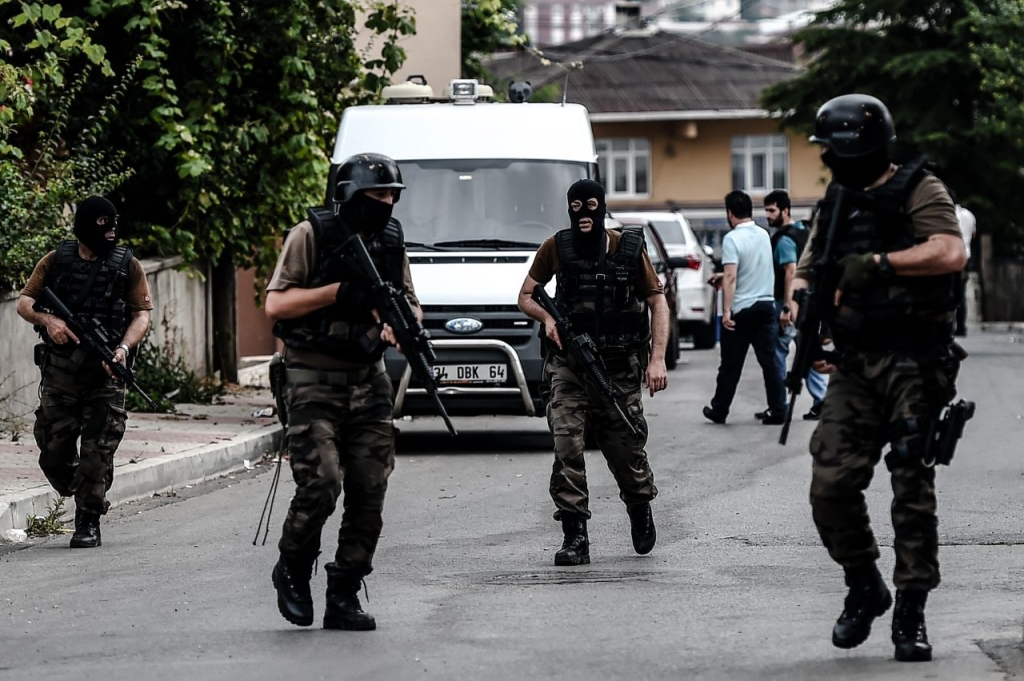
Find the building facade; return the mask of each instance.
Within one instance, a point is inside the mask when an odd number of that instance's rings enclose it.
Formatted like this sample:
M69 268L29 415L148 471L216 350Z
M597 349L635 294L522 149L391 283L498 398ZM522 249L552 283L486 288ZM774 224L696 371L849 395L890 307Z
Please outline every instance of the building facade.
M791 63L684 35L649 29L617 29L599 36L543 51L549 66L527 52L494 60L489 67L504 80L529 80L535 89L545 85L567 86L565 101L583 104L589 111L597 148L599 175L611 210L680 210L706 244L718 249L726 229L724 196L735 188L749 193L758 209L765 195L776 188L788 191L793 201L795 218L806 217L824 192L827 173L819 158L819 148L809 143L804 134L782 128L781 119L760 107L760 93L769 85L798 76L802 68ZM763 222L763 212L755 209L755 216Z

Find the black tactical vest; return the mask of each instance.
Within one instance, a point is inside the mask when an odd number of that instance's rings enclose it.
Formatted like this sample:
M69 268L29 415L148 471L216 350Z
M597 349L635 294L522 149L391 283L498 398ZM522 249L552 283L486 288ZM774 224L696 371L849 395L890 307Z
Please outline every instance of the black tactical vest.
M809 229L796 227L796 223L777 229L771 238L772 251L774 257L775 250L783 237L789 237L795 243L797 251L797 262L801 256L809 238ZM776 300L785 300L785 267L775 262L775 283L774 296Z
M957 302L955 290L959 274L928 276L893 276L886 279L876 277L871 286L861 291L844 292L840 308L834 307L834 295L841 273L836 263L848 254L891 253L907 249L924 241L913 234L912 221L905 208L911 193L928 174L924 167L924 158L900 167L889 181L877 189L853 195L840 229L835 259L827 270L826 285L821 287L820 309L825 311L837 348L878 349L926 349L952 340L952 325ZM821 206L814 248L819 254L824 248L825 227L830 223L834 200L827 195Z
M376 340L376 334L371 334L377 325L371 313L370 286L351 255L341 252L341 244L349 232L332 212L321 208L314 208L309 211L315 242L316 261L309 289L341 281L359 287L364 293L359 303L342 305L336 303L297 319L280 320L274 324L273 333L291 347L325 354L351 362L372 364L381 358L386 348L385 344ZM382 279L401 290L404 285L404 270L405 248L401 223L392 218L385 229L371 241L364 243Z
M600 262L582 258L574 249L571 229L562 230L554 236L558 251L559 269L557 276L556 299L566 312L575 333L589 332L601 349L634 351L649 343L651 333L646 294L638 284L643 261L642 256L645 245L642 230L635 228L623 228L617 251Z
M79 241L66 240L57 247L54 268L49 274L47 283L56 296L77 316L94 319L98 322L115 345L120 343L129 322L129 314L126 301L129 269L134 253L128 246L116 246L103 260L89 261L79 257ZM59 346L50 342L51 350L60 354L70 356L77 346L71 343Z

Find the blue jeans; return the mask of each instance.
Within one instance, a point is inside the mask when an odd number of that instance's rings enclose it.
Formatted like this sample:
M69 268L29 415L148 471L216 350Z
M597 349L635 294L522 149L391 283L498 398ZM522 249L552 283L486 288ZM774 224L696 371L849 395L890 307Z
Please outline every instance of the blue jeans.
M791 343L796 339L796 328L791 325L779 333L777 339L776 352L784 377L787 370L787 361ZM820 404L824 398L828 382L827 374L822 374L811 369L808 374L806 380L807 389L815 404ZM781 316L782 302L776 301L776 313Z

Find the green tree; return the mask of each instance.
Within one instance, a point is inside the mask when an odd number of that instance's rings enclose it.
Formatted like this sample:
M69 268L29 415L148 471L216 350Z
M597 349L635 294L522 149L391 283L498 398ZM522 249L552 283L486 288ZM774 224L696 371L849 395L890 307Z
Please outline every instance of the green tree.
M119 105L110 110L110 85L95 78L84 82L58 140L73 147L104 110L112 123L91 137L97 147L122 154L133 177L114 193L121 212L124 235L150 254L183 254L190 263L213 264L218 354L225 378L232 378L233 314L235 267L255 265L265 272L275 255L282 232L301 217L305 207L322 201L334 138L343 107L373 100L405 58L397 39L415 31L414 18L400 3L369 0L94 0L56 5L0 0L1 18L13 19L8 33L0 33L7 51L0 59L20 73L31 60L50 65L53 73L78 72L92 60L108 73L123 73L137 63L137 75ZM353 44L355 33L364 30L382 39L373 41L377 51L363 63ZM29 110L23 120L9 123L25 132L38 125L38 111ZM39 98L52 108L62 95L55 86ZM51 33L39 38L40 30L28 31L33 20ZM111 180L110 171L93 165L102 180Z
M88 32L71 25L70 19L61 16L59 5L0 0L0 289L6 291L20 287L40 257L68 234L68 205L85 195L110 191L129 176L119 152L103 148L96 143L110 123L112 107L122 96L135 64L129 64L119 83L115 82L103 48L92 41ZM76 137L67 136L67 125L83 86L92 76L106 95L106 105L97 109ZM75 71L68 65L76 60L83 65Z
M1024 152L1024 4L1019 0L845 0L818 14L813 22L793 38L805 48L809 66L799 78L772 86L763 93L763 104L768 110L785 112L785 124L810 131L817 107L836 95L857 92L875 95L887 104L895 118L899 153L925 152L936 164L939 176L958 193L959 200L978 214L980 230L992 234L997 252L1008 255L1024 253L1024 174L1020 171Z
M495 52L519 47L527 44L527 37L518 30L518 18L521 4L521 0L463 0L461 20L461 53L463 78L474 78L482 82L491 82L493 78L483 65L483 60Z

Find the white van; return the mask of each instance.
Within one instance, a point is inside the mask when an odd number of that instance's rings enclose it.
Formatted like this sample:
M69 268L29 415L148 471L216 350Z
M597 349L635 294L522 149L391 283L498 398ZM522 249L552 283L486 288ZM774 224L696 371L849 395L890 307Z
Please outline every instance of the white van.
M398 161L406 187L393 213L402 223L415 286L437 356L435 368L445 406L451 415L510 414L544 416L544 405L538 393L543 369L537 325L517 308L518 293L542 241L568 225L566 191L573 182L596 174L596 152L586 108L571 104L485 102L491 89L471 81L454 81L450 87L458 96L435 100L426 84L393 87L389 94L404 97L412 91L416 102L352 107L344 110L333 153L327 200L333 199L334 173L344 159L356 153L379 152ZM396 389L395 415L435 413L433 403L412 377L404 358L390 350L384 359Z

